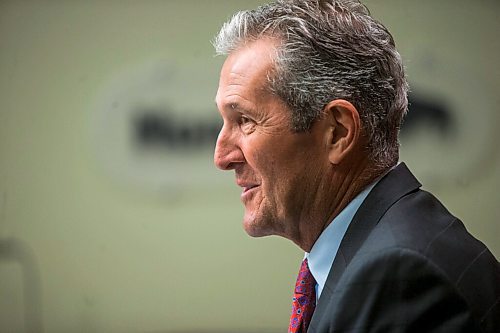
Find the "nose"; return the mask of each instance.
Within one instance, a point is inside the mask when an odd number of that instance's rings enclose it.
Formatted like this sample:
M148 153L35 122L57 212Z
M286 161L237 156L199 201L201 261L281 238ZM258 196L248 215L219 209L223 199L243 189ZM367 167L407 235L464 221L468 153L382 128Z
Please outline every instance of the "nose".
M237 164L244 162L244 157L243 153L237 143L237 140L231 132L224 124L219 134L216 143L214 155L214 163L219 169L224 170L230 170L235 168Z

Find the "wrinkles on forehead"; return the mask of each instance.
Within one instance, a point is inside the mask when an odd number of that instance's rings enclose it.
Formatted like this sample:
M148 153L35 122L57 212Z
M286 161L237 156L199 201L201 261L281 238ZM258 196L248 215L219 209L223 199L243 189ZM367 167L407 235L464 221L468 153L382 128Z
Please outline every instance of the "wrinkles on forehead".
M269 93L268 84L268 77L269 73L273 67L274 42L267 39L263 39L241 47L228 56L222 68L216 100L219 107L228 110L239 108L255 108L255 104L267 94Z

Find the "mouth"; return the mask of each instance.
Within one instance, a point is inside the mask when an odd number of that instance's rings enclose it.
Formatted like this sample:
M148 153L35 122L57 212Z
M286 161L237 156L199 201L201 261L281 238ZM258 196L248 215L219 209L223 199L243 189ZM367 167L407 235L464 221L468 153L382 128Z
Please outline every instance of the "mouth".
M243 193L245 193L259 186L260 185L249 185L247 186L243 186Z
M260 185L246 185L241 187L243 189L240 197L243 202L245 203L251 201L254 196Z
M242 188L241 197L241 199L245 202L251 200L251 199L256 191L260 186L260 184L242 180L237 180L237 185Z

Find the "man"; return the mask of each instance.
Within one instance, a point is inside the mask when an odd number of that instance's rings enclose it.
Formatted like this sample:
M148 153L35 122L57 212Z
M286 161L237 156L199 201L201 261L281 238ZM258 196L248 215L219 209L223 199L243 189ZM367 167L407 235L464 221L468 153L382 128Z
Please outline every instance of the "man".
M216 102L223 120L214 155L215 164L222 170L234 170L237 184L242 188L241 199L245 207L243 226L250 236L279 235L288 238L306 252L297 281L289 332L500 332L500 271L498 262L486 247L468 233L461 222L453 216L430 194L419 189L420 185L403 163L398 164L398 132L407 107L407 84L400 55L396 50L393 38L384 26L372 18L362 4L353 0L282 0L237 14L223 26L214 42L217 52L228 56L221 70Z

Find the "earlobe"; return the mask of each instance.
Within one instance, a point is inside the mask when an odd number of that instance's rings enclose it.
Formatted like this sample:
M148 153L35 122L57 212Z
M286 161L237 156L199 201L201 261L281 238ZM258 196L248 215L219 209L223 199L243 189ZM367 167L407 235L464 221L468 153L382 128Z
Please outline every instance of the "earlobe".
M345 100L339 99L332 101L325 106L324 112L330 124L328 143L329 151L329 159L332 164L340 164L358 145L361 132L361 124L358 110L349 102Z

